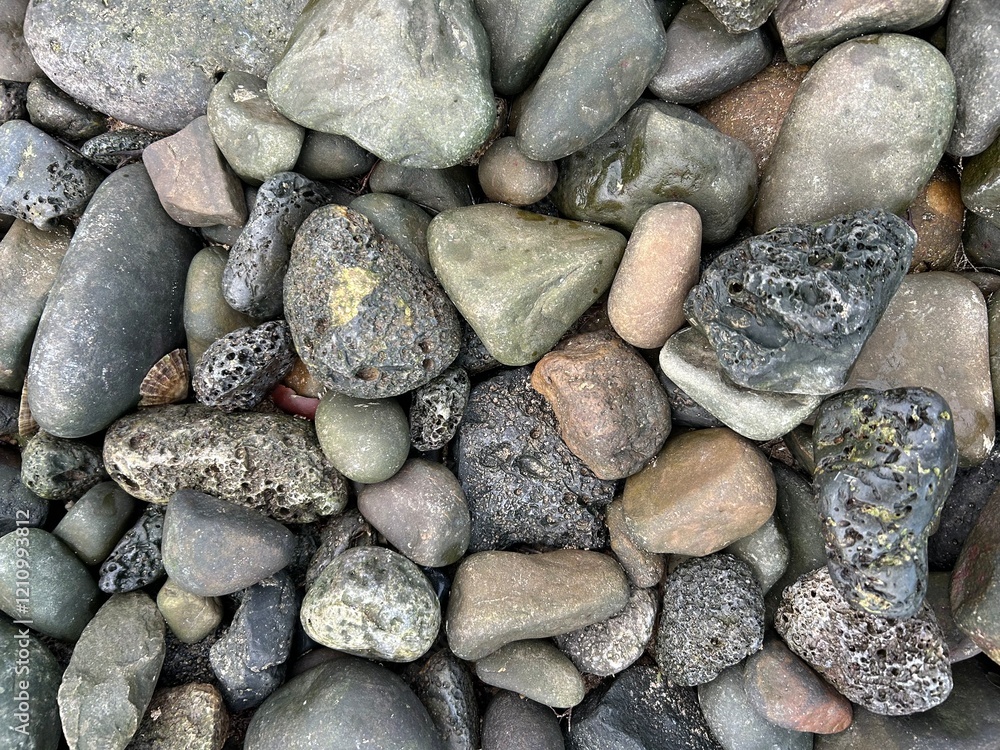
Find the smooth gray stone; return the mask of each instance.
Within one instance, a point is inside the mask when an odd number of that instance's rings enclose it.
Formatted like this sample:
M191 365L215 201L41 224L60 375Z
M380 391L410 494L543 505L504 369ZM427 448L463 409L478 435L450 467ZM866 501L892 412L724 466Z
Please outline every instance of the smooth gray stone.
M292 120L315 131L342 133L384 160L411 167L445 168L467 160L485 141L496 121L495 101L489 83L489 40L469 0L384 0L376 5L363 0L317 0L306 7L282 58L268 78L268 91L277 108Z
M194 235L173 222L165 213L142 164L131 164L111 174L98 190L79 225L52 288L36 334L27 377L33 416L43 430L61 437L82 437L99 431L138 403L140 383L156 360L183 344L182 310L185 275L196 248Z
M487 684L514 692L545 705L556 707L569 707L577 705L584 698L584 684L582 676L568 658L548 640L524 640L508 644L477 661L475 666L477 676Z
M501 96L512 97L523 92L542 70L564 33L589 0L474 0L475 7L489 38L491 53L491 69L493 88Z
M607 132L639 98L662 62L666 49L665 32L651 0L592 0L580 14L566 33L541 73L521 114L516 133L519 148L527 157L540 161L552 161L565 157L594 142Z
M963 160L963 169L961 177L961 194L964 205L972 212L987 219L1000 229L1000 137L995 142L984 151L974 156Z
M13 82L29 82L44 74L35 62L25 42L23 34L23 21L29 0L4 0L0 5L0 79Z
M566 750L558 719L552 709L505 690L500 690L493 697L484 715L482 729L482 750Z
M103 175L94 165L82 158L51 136L24 120L11 120L0 126L0 213L11 215L32 223L40 229L50 229L58 218L78 218L84 211L101 182Z
M729 553L744 561L754 573L765 595L783 575L787 569L790 555L790 546L781 527L773 515L768 521L752 533L726 547L724 551Z
M99 593L96 585L84 565L65 544L48 532L35 528L21 528L0 538L0 609L16 620L30 620L32 629L42 634L69 641L76 640L99 607ZM27 565L18 566L17 560L27 561ZM27 549L27 557L17 552ZM19 580L17 570L23 571Z
M571 219L603 223L630 233L642 213L655 204L671 201L688 202L701 214L703 238L706 243L719 243L731 237L740 221L753 204L756 193L757 176L755 159L746 145L721 133L705 119L684 107L643 100L622 118L604 137L559 163L560 176L551 197L564 216Z
M782 0L774 13L775 24L788 62L798 64L813 62L842 42L866 34L886 32L906 32L925 25L941 17L949 0L828 0L818 3L807 0Z
M165 5L155 0L131 0L103 6L99 12L74 0L55 0L32 3L24 20L24 36L38 64L55 84L80 102L124 122L151 130L173 132L205 113L208 97L219 73L236 69L266 78L283 49L307 0L260 0L249 5L241 0L197 0Z
M404 411L395 399L358 399L330 390L323 397L316 411L314 422L317 438L323 451L334 467L350 480L367 484L383 482L394 476L406 461L410 446L409 429Z
M324 750L356 750L360 747L372 750L446 750L425 708L400 678L380 665L366 660L349 656L338 656L308 670L289 681L267 699L255 713L247 730L244 746L245 750L315 750L317 738L322 738Z
M757 234L785 224L817 222L863 209L881 208L894 213L901 213L912 203L939 163L954 121L955 103L955 79L944 56L928 43L914 37L897 34L884 34L846 42L822 58L809 72L796 92L762 176L754 224Z
M71 234L61 227L46 232L24 221L16 220L0 241L0 320L4 321L0 329L0 390L19 392L22 388L35 331L62 259L69 245Z
M62 670L52 653L25 626L14 626L0 619L0 683L5 687L0 696L0 745L7 750L57 750L62 736L57 697ZM23 711L26 701L29 711Z
M954 156L970 156L982 151L1000 135L1000 56L996 53L1000 45L1000 6L992 0L951 0L947 23L947 59L954 73L958 94L955 124L947 149Z
M56 137L72 141L86 140L107 131L107 118L76 102L46 79L40 78L31 82L28 88L26 104L32 124Z
M130 526L136 501L115 483L108 481L97 485L85 493L67 512L52 533L64 542L88 565L97 565L107 557Z
M1000 270L1000 226L987 219L972 212L967 212L965 216L965 222L962 239L963 248L967 257L977 267L996 270Z
M426 235L431 216L417 204L405 198L387 193L374 192L361 195L350 202L349 207L368 218L379 233L392 241L426 273L433 274L429 262Z
M377 161L376 157L347 137L336 133L324 133L310 130L306 132L298 158L293 170L311 179L320 180L339 180L367 174Z
M24 486L21 480L21 459L16 451L0 449L0 537L20 526L39 527L46 521L49 503Z
M144 592L114 595L105 603L83 633L75 647L58 692L59 710L67 740L73 750L124 750L137 730L153 694L165 655L165 624L154 603Z
M383 161L376 165L370 176L368 186L373 193L388 193L400 196L433 212L437 213L450 209L474 204L475 178L474 174L468 167L458 166L446 169L415 168Z
M766 67L772 58L773 46L763 28L736 35L731 34L699 0L690 0L681 9L666 31L666 54L660 67L649 83L650 91L664 101L686 104L692 104L709 100L747 80Z

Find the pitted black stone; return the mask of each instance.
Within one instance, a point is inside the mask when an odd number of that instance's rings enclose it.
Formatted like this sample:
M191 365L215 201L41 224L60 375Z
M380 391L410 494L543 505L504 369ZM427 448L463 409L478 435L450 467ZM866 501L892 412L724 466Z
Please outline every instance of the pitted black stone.
M833 218L825 224L783 226L739 243L718 257L703 273L700 283L690 291L684 306L687 318L707 335L727 375L739 385L759 390L825 395L843 387L847 374L909 268L917 235L903 220L882 210L866 210Z
M138 589L154 581L165 574L160 547L165 510L165 506L149 505L133 527L125 534L99 569L99 588L108 594L125 593Z
M825 401L819 411L813 431L816 465L814 485L822 517L830 577L853 607L880 617L905 618L915 614L923 602L927 586L927 540L951 489L958 463L953 421L949 406L939 394L926 388L904 388L882 392L868 389L849 390Z
M213 342L198 361L191 382L200 403L227 411L245 410L256 406L290 371L296 359L288 324L283 320L267 322L259 326L238 329Z
M0 84L0 124L17 119L27 119L28 114L26 104L28 83L4 80Z
M114 168L119 167L123 162L140 159L142 151L148 146L165 136L161 134L136 128L122 128L94 136L82 144L80 151L84 156L95 163Z
M553 411L546 400L530 386L528 369L522 368L498 374L473 388L454 444L458 476L468 502L472 521L470 550L500 549L520 543L584 549L603 548L609 541L604 521L604 509L613 497L615 482L598 479L567 447L559 436Z
M453 366L428 383L414 391L409 414L411 441L414 448L419 451L433 451L444 447L454 436L462 419L470 391L470 380L465 370Z

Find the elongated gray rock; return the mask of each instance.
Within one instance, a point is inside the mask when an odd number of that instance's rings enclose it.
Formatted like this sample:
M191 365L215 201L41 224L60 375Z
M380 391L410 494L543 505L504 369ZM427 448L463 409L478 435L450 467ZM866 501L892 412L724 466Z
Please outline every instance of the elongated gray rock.
M154 603L144 592L115 595L103 605L84 632L75 647L58 692L59 709L65 735L71 750L123 750L137 730L154 691L165 656L165 624Z
M283 57L268 79L268 92L276 107L291 120L313 130L344 134L382 159L410 167L445 168L462 162L484 143L496 120L495 104L489 81L489 41L470 0L390 0L376 4L360 0L320 0L306 7Z
M957 156L970 156L981 152L1000 135L1000 59L996 51L1000 42L1000 6L990 0L953 0L950 5L947 26L947 58L955 76L958 94L955 126L948 144L948 152Z
M55 0L32 3L25 17L24 36L39 66L54 83L78 100L119 120L155 131L177 131L206 111L208 97L219 73L238 69L265 79L284 48L306 0L260 0L249 5L241 0L203 0L165 5L155 0L130 0L103 5L97 11L74 0Z
M758 233L788 223L816 222L862 209L881 208L898 214L906 209L929 179L944 152L954 120L956 94L955 79L944 56L925 41L901 34L884 34L846 42L829 53L812 68L796 92L761 180L754 227Z
M661 202L678 201L690 203L701 215L703 240L716 244L729 238L754 201L757 175L754 157L746 145L719 132L705 119L685 108L660 102L644 101L634 107L602 138L559 163L560 176L551 198L566 218L603 223L630 233L640 216L650 207Z
M83 437L99 431L138 403L140 384L154 362L183 343L183 292L188 265L196 249L196 237L167 217L142 164L131 164L111 174L95 194L65 254L38 327L27 376L33 416L43 430L63 438Z

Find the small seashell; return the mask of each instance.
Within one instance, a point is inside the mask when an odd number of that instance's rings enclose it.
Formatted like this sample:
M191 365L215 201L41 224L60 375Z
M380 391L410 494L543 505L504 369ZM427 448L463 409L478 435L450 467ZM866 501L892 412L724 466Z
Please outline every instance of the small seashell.
M39 426L32 416L28 400L28 390L27 381L25 381L22 391L19 405L18 424L18 434L21 440L24 442L39 432Z
M186 349L175 349L156 362L142 381L139 390L141 398L139 406L153 406L177 403L185 400L189 394L190 372Z

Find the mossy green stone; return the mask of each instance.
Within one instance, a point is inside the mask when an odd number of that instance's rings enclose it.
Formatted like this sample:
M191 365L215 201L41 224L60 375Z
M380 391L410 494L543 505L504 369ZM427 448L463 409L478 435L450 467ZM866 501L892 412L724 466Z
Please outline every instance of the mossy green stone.
M27 629L0 620L0 693L0 745L7 750L57 750L62 736L57 700L57 692L61 678L62 671L53 655L36 637L27 633ZM21 708L27 694L30 707L30 712L24 712Z
M403 466L409 452L410 443L409 426L404 412L398 403L392 399L376 400L357 399L330 391L322 399L315 414L315 427L320 446L334 467L351 480L368 484L387 480Z

